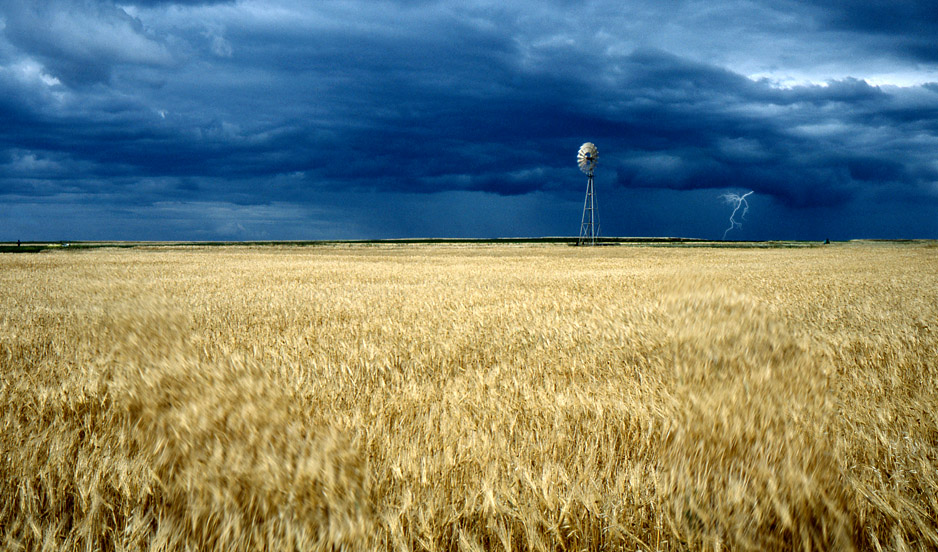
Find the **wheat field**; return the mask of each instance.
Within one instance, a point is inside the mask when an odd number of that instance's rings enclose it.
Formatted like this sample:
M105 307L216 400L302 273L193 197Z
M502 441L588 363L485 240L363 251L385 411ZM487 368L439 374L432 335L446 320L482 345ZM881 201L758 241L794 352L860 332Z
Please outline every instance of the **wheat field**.
M516 551L630 550L938 550L938 248L931 244L854 243L805 248L568 247L557 245L450 245L278 247L144 247L0 255L0 546L5 550L495 550Z

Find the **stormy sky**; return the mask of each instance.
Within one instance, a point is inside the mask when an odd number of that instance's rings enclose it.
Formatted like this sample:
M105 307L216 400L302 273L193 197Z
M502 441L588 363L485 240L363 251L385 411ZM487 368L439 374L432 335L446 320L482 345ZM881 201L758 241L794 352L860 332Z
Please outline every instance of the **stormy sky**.
M579 145L590 140L600 149L595 184L602 235L722 238L734 208L722 196L750 192L748 216L726 239L938 238L938 9L929 1L673 0L590 1L306 0L0 0L0 240L234 240L435 237L566 236L578 234L587 179L575 166Z

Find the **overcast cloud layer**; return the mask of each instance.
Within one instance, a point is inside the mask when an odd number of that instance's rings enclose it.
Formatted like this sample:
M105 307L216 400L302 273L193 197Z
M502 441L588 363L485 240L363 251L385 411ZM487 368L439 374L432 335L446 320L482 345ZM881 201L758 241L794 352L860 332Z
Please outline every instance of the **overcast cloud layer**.
M326 0L220 1L0 0L0 239L285 239L576 235L587 178L575 168L578 145L592 140L600 150L596 189L603 235L721 238L733 209L720 196L751 191L748 217L727 239L938 238L938 12L931 1L840 0L822 3L789 0L645 1L543 1Z

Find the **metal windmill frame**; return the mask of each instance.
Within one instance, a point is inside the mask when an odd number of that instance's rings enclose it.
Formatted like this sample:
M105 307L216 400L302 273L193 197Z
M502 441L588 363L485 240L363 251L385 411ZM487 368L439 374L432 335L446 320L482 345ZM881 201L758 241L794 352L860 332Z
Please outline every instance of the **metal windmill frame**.
M594 191L594 169L598 159L598 151L593 143L587 142L582 145L578 153L578 164L582 172L587 173L588 181L580 229L577 245L595 245L596 239L599 234L599 217L596 209Z

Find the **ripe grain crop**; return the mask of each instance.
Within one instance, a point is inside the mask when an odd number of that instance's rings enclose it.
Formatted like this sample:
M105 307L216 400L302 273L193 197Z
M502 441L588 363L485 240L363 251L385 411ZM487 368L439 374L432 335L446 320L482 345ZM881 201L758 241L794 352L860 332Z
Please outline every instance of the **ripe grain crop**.
M935 550L938 537L938 247L853 243L801 249L753 249L527 246L166 247L0 255L0 546L5 550L763 550Z

